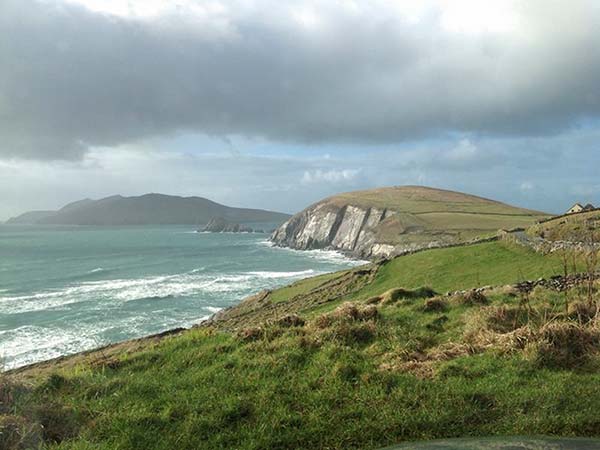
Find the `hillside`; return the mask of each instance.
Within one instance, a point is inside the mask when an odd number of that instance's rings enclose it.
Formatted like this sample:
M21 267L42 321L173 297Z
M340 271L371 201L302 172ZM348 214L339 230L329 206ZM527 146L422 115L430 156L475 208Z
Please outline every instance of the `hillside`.
M39 222L46 218L50 217L56 213L56 211L45 211L30 211L22 214L16 217L11 218L5 223L10 224L34 224Z
M462 436L523 435L600 436L596 407L600 401L599 342L597 328L576 287L565 292L539 287L533 290L518 281L551 276L560 272L560 261L501 241L462 247L432 250L342 272L310 278L271 292L263 292L226 311L204 326L126 343L13 371L4 383L7 412L0 411L0 424L35 447L42 440L56 449L267 449L375 449L404 441ZM494 284L498 287L470 290L483 284Z
M46 225L126 225L167 224L187 224L194 225L205 224L215 217L221 217L228 221L242 223L280 223L290 217L282 213L255 209L237 208L225 206L201 197L182 197L157 194L147 194L137 197L113 196L98 200L87 199L69 204L55 212L33 213L26 213L10 220L6 223L13 224L24 223Z
M547 215L541 212L524 209L476 196L444 190L414 186L402 186L339 194L316 203L291 218L272 235L273 242L278 245L300 249L331 248L351 253L361 257L373 258L409 252L416 249L441 246L464 242L494 233L500 229L505 229L528 226Z
M544 238L551 241L559 241L563 240L570 241L575 241L586 240L595 236L589 231L593 230L597 233L600 228L600 210L594 210L592 211L565 215L541 222L532 226L527 229L528 234ZM598 236L595 241L599 241Z

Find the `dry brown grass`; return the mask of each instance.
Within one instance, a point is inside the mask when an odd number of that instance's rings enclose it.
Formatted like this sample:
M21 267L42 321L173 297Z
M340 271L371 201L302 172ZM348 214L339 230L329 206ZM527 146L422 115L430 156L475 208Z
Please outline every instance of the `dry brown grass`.
M378 308L374 305L368 305L364 306L356 303L346 302L331 312L319 316L312 322L316 327L321 329L326 328L337 322L352 322L359 321L374 320L379 317L379 313Z
M448 310L448 302L440 297L434 297L426 300L422 308L422 312L442 312Z
M591 304L586 301L576 301L569 304L568 309L568 315L570 319L576 320L581 323L586 324L590 322L595 319L598 310L596 304Z
M432 348L426 351L409 353L402 353L395 355L388 355L385 362L379 364L379 370L386 371L408 372L420 378L433 378L437 373L437 369L440 362L448 361L460 357L478 353L482 350L469 344L461 343L448 342Z
M26 450L42 448L42 429L40 425L31 422L23 417L14 415L0 415L0 449L5 450Z
M476 290L472 290L462 293L457 293L451 296L451 302L455 304L462 305L472 306L479 305L484 305L488 303L488 299L484 293L480 291Z
M283 317L277 320L276 323L279 326L284 328L297 327L301 327L305 325L305 320L296 314L291 314Z
M260 326L251 327L242 329L237 332L236 337L244 342L250 342L255 341L261 339L264 335L264 327Z
M376 336L377 330L376 322L380 315L377 307L373 305L362 305L348 302L343 304L332 312L319 316L312 321L311 326L314 330L316 337L319 341L326 340L333 340L348 345L368 343Z
M542 367L568 369L578 367L586 363L600 349L600 332L596 324L590 325L583 325L572 322L562 321L564 322L550 322L541 327L534 340L528 344L525 350L526 357L537 365Z
M428 287L421 287L414 290L410 290L402 288L394 288L387 291L380 296L380 303L386 305L393 304L401 300L410 300L424 298L429 298L434 297L437 293L432 289ZM368 300L375 302L377 302L376 298L372 298Z

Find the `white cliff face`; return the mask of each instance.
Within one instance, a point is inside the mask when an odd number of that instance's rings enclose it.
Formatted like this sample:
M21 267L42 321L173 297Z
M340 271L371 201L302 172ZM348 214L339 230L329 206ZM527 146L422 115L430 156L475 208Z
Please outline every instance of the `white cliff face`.
M347 205L342 207L324 203L320 203L305 210L294 216L273 233L271 240L277 245L300 249L310 249L327 248L336 249L362 257L385 257L392 254L395 247L377 242L375 228L386 218L395 212L374 208L363 208L351 205Z
M303 248L321 248L330 245L330 234L338 216L339 212L326 211L324 207L316 207L313 213L309 215L306 223L296 238L297 245Z
M351 206L347 206L340 225L331 243L332 247L347 251L353 251L355 246L356 241L363 227L366 218L370 211Z

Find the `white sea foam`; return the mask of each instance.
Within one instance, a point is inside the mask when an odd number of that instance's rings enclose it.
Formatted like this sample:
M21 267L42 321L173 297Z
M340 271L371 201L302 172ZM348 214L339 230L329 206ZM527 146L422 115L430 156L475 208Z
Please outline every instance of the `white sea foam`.
M300 277L306 277L311 276L317 273L314 269L307 269L309 270L290 272L268 271L254 271L248 272L249 275L264 279L268 279Z
M119 272L111 263L99 262L97 267L64 279L65 285L51 289L47 288L25 294L9 290L0 291L0 317L12 315L11 322L15 324L13 329L0 332L0 354L5 357L9 367L16 367L42 360L89 349L115 341L138 337L181 326L187 327L208 319L213 314L264 288L273 288L301 278L318 275L332 270L363 263L351 260L338 252L321 250L305 251L278 249L277 251L290 252L290 261L302 263L299 270L289 270L290 265L283 264L280 270L270 270L273 266L257 266L247 260L220 262L199 258L196 266L187 267L180 273L133 277L118 276ZM261 258L269 251L256 248L257 239L250 242L233 240L229 245L247 246ZM48 314L27 314L47 310ZM265 245L272 246L268 241L259 241Z
M324 273L312 269L300 271L253 271L223 275L203 274L200 268L187 273L130 279L117 279L81 282L58 290L38 292L29 295L11 296L0 296L0 306L3 314L12 314L72 307L77 303L106 301L115 302L125 302L152 299L162 299L207 294L241 293L239 299L254 289L275 286L266 282L277 283ZM98 303L99 308L105 308L105 303Z
M89 329L79 329L67 330L55 327L23 326L16 329L0 332L0 339L2 343L2 355L6 362L7 369L61 356L100 346L105 343L98 340L96 334Z
M301 255L324 262L327 262L337 264L349 264L353 266L363 265L368 263L369 261L353 258L337 250L318 249L308 250L299 250L286 247L280 247L275 245L272 241L267 239L258 241L259 245L265 246L279 250L279 251L288 252Z

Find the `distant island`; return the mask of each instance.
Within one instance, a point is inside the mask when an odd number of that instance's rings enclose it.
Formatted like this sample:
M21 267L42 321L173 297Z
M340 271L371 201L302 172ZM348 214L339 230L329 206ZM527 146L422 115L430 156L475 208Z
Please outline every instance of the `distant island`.
M254 229L248 226L239 223L233 222L227 220L222 217L213 217L204 228L198 230L198 232L210 232L221 233L225 232L238 233L264 233L264 230L260 229Z
M117 195L97 200L86 199L71 203L56 211L30 211L8 220L6 224L61 225L89 225L104 226L127 225L165 225L170 224L193 225L197 226L206 224L217 216L228 222L249 224L256 223L280 223L288 219L291 215L265 210L229 207L201 197L183 197L152 193L140 196L128 197Z

